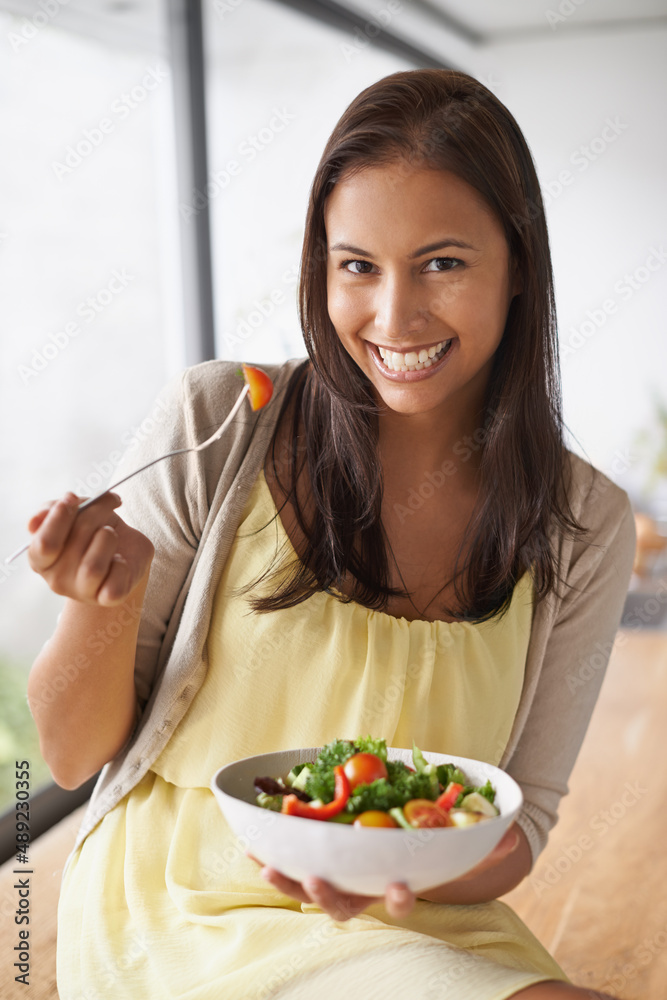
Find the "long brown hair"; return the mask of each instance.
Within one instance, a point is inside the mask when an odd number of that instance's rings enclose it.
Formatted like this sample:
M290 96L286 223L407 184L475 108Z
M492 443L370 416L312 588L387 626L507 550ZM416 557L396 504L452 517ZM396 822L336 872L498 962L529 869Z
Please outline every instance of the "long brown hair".
M538 601L555 588L560 576L549 536L555 525L572 534L585 530L575 521L568 502L552 268L544 212L537 176L527 144L514 118L492 92L472 77L456 71L427 69L393 73L364 90L346 109L327 142L310 191L300 271L299 315L309 358L294 374L283 409L294 403L289 461L274 464L274 471L295 509L298 523L307 540L307 550L270 596L251 600L253 608L265 611L294 606L318 591L336 592L348 573L354 582L347 599L381 611L389 596L404 593L389 586L387 546L381 521L382 473L378 456L378 412L369 381L342 346L327 311L327 244L324 217L325 201L338 181L363 167L402 162L456 173L484 197L503 226L510 253L522 278L522 290L511 302L503 337L496 353L488 388L481 454L479 498L466 535L469 557L464 561L462 544L456 566L455 593L466 620L481 621L507 610L515 584L525 570L531 568ZM299 500L295 484L303 465L315 506L308 517ZM459 609L446 614L461 618Z

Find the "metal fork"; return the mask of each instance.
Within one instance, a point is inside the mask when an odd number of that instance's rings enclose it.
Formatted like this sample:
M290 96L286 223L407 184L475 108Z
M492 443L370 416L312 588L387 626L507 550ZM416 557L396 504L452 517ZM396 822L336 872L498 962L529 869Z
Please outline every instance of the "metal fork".
M78 505L79 511L84 509L109 492L151 466L167 458L190 452L198 452L202 451L215 441L219 439L227 428L238 411L250 387L247 383L243 389L230 412L221 425L208 439L198 445L176 450L162 455L152 460L106 488L94 496L87 499ZM4 559L5 565L10 563L29 548L31 542L29 542Z

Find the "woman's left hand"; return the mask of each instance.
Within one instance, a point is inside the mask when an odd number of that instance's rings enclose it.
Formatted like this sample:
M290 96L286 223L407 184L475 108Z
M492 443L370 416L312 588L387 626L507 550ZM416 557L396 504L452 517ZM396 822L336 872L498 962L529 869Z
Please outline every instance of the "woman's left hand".
M303 903L315 903L334 920L342 922L357 916L373 903L383 902L389 915L395 918L407 917L414 905L416 897L403 883L393 883L388 886L384 896L370 896L342 893L325 880L310 876L302 882L290 879L274 869L264 865L260 874L277 890ZM246 851L247 856L258 864L263 864Z

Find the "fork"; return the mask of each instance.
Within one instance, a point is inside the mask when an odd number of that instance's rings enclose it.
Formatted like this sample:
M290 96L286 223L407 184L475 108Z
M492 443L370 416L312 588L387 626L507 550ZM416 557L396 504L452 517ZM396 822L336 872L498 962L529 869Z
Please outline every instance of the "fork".
M206 440L198 445L180 449L162 455L152 460L83 502L78 505L78 511L81 511L109 492L151 466L165 459L190 452L201 452L221 437L238 411L251 386L246 383L230 412L217 430ZM31 542L29 542L4 559L5 565L10 563L29 548Z

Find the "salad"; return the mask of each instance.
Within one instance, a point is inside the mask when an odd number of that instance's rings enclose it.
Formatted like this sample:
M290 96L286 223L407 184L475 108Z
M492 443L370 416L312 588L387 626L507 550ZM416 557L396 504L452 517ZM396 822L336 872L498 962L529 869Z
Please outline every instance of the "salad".
M368 736L353 741L337 739L323 747L314 761L296 765L284 778L260 777L255 779L256 802L259 806L289 815L353 825L411 829L429 827L465 827L498 815L499 811L494 804L495 790L488 779L484 787L471 785L466 775L453 763L436 765L427 762L419 748L413 744L412 756L413 768L400 761L388 761L386 741Z

